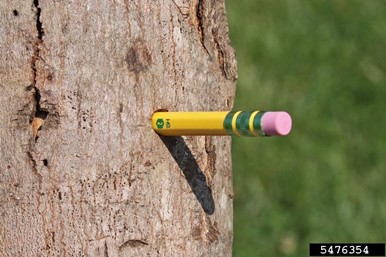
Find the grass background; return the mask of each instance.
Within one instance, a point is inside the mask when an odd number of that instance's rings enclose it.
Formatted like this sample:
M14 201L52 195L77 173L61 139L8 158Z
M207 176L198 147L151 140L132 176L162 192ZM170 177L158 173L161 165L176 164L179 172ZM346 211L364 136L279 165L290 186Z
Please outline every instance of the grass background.
M386 9L386 0L353 0L323 1L289 0L285 1L257 0L226 0L232 45L236 48L239 72L235 109L246 110L287 110L293 118L293 129L290 136L281 138L233 138L234 210L234 256L307 256L309 242L386 242L386 236Z

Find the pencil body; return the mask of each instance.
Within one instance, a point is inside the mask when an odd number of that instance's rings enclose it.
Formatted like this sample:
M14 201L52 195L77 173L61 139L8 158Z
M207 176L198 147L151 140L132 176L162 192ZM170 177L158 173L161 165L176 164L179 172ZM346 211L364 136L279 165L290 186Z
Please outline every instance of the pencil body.
M288 134L291 127L291 119L288 113L283 112L247 111L222 111L220 112L157 112L153 114L152 121L152 127L158 134L166 136L197 135L217 135L222 136L226 135L249 136L253 137L258 136L284 135Z
M153 121L153 129L158 133L162 135L168 136L185 135L228 135L227 131L225 130L223 125L225 117L230 112L156 112L153 116L152 123Z

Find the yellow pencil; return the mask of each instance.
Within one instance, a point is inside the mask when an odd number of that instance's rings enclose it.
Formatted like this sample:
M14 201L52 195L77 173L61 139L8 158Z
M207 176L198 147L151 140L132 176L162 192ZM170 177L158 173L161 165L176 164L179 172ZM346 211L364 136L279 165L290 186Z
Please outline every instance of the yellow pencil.
M221 111L219 112L154 112L152 119L152 127L158 134L166 136L199 135L217 135L222 136L226 135L249 136L284 136L290 133L292 122L290 115L286 112L246 111Z

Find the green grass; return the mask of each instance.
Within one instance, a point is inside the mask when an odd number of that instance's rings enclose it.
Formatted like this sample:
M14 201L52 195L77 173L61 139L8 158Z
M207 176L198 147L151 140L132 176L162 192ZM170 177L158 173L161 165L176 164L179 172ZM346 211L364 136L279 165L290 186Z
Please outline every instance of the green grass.
M232 45L236 48L239 70L239 78L234 109L247 110L287 110L293 118L293 128L290 136L281 138L233 138L233 167L235 197L234 208L234 256L307 256L309 242L386 242L386 12L386 0L357 0L322 1L291 0L283 1L258 0L226 0Z

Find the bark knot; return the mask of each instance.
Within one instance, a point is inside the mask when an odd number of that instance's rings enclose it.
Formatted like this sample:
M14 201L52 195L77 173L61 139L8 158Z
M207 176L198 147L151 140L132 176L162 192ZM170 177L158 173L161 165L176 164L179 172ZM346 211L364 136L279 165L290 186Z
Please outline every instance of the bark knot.
M141 73L146 71L150 65L152 61L151 55L144 41L140 39L137 39L127 52L125 59L128 69L128 70L137 74Z

